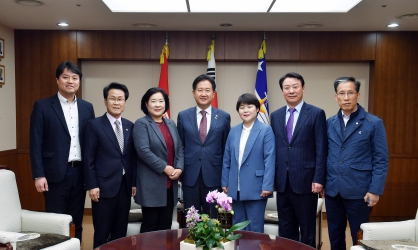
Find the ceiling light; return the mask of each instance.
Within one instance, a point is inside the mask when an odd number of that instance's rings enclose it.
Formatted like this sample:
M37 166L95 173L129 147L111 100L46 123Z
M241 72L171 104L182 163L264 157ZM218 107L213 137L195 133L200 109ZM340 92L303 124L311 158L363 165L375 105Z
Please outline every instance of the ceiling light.
M185 0L144 0L140 1L124 0L102 0L112 12L174 12L172 13L179 12L187 12L187 6Z
M333 0L318 0L314 1L310 0L294 0L290 1L275 1L275 2L270 11L271 12L288 12L299 13L310 12L308 13L317 12L347 12L362 1L360 0L341 0L337 1Z
M272 0L256 0L258 1L250 0L212 0L208 1L196 0L188 0L190 7L190 12L209 13L217 12L218 13L252 13L267 12L267 11L272 3Z
M308 22L310 23L306 23L298 24L297 27L300 28L313 28L322 27L323 25L324 24L313 22Z
M57 25L62 27L66 27L70 25L69 24L64 22L60 22L62 23L58 23Z
M153 28L158 26L156 24L148 23L135 23L131 25L135 26L133 27L144 28Z
M45 3L42 2L37 0L14 0L14 2L16 2L18 4L26 6L36 7L44 5Z
M396 18L401 19L417 19L418 17L418 13L413 13L409 14L404 14L396 16Z
M392 23L392 24L387 25L387 27L394 28L394 27L398 27L400 25L396 23Z

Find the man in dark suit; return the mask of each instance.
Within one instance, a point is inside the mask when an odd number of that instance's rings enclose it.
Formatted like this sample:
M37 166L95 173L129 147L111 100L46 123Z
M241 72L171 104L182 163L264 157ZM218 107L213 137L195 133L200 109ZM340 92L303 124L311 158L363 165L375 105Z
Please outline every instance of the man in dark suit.
M92 214L94 230L94 240L93 247L96 248L107 242L110 233L110 240L114 240L126 236L127 227L131 200L131 196L135 196L136 192L135 180L136 166L136 156L132 137L133 123L128 120L120 117L125 108L126 102L129 96L129 92L126 86L122 84L113 82L103 89L104 103L108 112L101 117L91 120L86 124L84 141L83 142L83 166L85 178L85 189L88 190L92 203Z
M198 106L180 112L177 119L177 128L184 147L184 170L181 178L183 191L184 207L189 209L192 205L198 210L213 217L217 217L217 212L215 208L215 204L210 204L206 202L206 196L209 191L217 190L221 192L221 180L223 155L227 138L230 128L230 115L224 111L213 107L211 105L216 89L215 79L207 75L200 75L194 81L192 85L193 89L192 93Z
M30 129L30 156L32 171L32 176L35 180L35 186L38 192L43 192L45 200L45 208L46 212L62 213L71 215L76 227L76 236L81 242L82 230L82 223L85 199L85 195L83 175L81 165L82 157L80 143L83 139L85 125L87 121L95 117L92 104L76 97L76 93L79 88L82 74L78 67L72 62L67 61L60 64L56 70L56 79L58 87L58 93L51 97L35 102L31 116Z
M305 89L303 77L296 73L288 73L280 79L279 83L287 105L277 110L271 114L271 125L275 134L276 142L276 168L275 183L277 191L277 205L279 221L279 236L299 241L299 228L302 243L315 247L316 217L318 193L320 193L325 182L327 147L326 122L325 112L321 109L303 102L303 94Z

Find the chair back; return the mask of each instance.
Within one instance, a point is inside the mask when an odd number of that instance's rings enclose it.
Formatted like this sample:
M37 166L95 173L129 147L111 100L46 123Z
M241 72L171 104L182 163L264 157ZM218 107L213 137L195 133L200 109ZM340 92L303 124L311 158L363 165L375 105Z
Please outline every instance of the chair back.
M416 233L415 238L415 242L418 242L418 208L417 211L415 221L415 235Z
M19 232L21 231L22 224L21 221L21 210L22 212L16 181L15 175L12 171L8 170L0 169L0 231Z

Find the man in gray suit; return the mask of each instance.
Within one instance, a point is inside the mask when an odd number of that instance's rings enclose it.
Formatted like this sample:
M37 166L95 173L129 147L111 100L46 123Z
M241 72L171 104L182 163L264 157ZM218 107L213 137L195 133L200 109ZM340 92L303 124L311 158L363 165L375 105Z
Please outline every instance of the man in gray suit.
M184 170L181 178L183 191L184 207L189 209L192 205L197 209L213 217L217 217L217 212L215 208L215 204L210 204L206 202L206 197L207 193L216 189L221 191L221 179L223 155L227 138L230 128L230 115L224 111L210 106L214 97L216 88L215 80L211 77L207 75L200 75L194 81L192 85L193 89L192 93L195 99L197 106L180 112L177 119L177 128L184 147Z

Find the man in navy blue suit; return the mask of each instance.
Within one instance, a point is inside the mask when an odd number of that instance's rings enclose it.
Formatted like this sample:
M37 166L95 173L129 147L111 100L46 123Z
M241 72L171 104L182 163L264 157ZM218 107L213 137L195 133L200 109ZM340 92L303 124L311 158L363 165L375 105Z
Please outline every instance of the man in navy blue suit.
M85 177L85 189L88 190L92 203L92 214L94 230L94 240L93 247L96 248L104 244L109 240L113 240L127 236L126 235L131 200L131 196L135 196L136 192L135 178L136 168L136 156L132 138L133 124L131 121L120 117L125 108L126 102L129 96L128 88L122 84L113 82L103 89L104 103L108 111L101 117L91 120L86 124L84 141L83 142L83 166Z
M207 75L200 75L194 81L192 85L193 93L197 106L185 110L180 112L177 119L177 128L184 147L184 169L181 178L183 191L184 207L189 209L192 205L197 209L213 218L217 216L217 211L214 204L210 204L206 202L206 195L211 191L216 190L221 191L221 182L223 155L227 138L230 128L230 115L224 111L210 106L216 91L215 79Z
M316 216L318 195L322 190L325 181L327 149L326 119L324 111L303 101L303 95L305 88L305 83L303 77L296 73L288 73L279 80L280 86L287 105L277 110L271 114L271 124L276 138L276 166L275 183L277 191L277 206L279 221L279 236L299 241L299 229L300 231L300 241L315 248L316 222Z
M51 97L35 102L30 120L30 156L32 171L32 176L35 180L35 186L38 192L43 192L45 200L45 208L46 212L60 213L71 215L76 227L76 236L81 242L82 230L82 223L85 199L85 195L83 175L81 165L82 158L81 151L81 143L83 139L85 125L87 121L95 117L92 104L76 97L76 93L79 88L82 74L78 67L73 62L65 61L59 65L56 71L56 79L58 87L58 93Z

